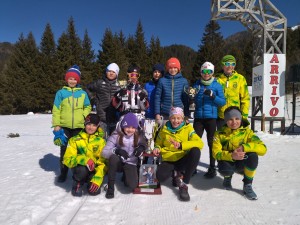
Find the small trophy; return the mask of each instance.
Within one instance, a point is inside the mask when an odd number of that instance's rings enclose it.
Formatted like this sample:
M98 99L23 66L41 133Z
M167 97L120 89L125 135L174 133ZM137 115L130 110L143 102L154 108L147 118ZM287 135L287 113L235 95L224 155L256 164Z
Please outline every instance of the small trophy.
M184 87L184 90L185 92L188 96L190 101L189 110L192 112L196 111L195 110L195 105L194 101L195 97L199 91L201 89L197 88L189 87Z

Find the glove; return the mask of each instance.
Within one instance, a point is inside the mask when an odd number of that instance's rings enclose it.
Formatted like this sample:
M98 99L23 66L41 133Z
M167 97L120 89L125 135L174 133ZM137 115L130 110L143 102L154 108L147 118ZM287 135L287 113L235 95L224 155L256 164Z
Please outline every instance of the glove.
M127 152L125 150L117 148L116 150L115 148L115 154L121 157L122 159L127 160L129 156Z
M125 96L127 93L127 89L121 89L120 92L120 96Z
M215 97L215 96L212 90L206 89L203 93L204 95L208 95L210 98L214 99Z
M127 89L129 90L133 89L134 85L132 82L127 85Z
M141 101L143 101L145 99L146 95L144 92L140 92L138 95Z
M99 190L100 186L92 182L90 183L89 192L91 193L95 193Z
M61 130L55 131L53 129L54 139L54 144L58 146L65 146L67 143L67 136L65 134L63 129L59 129Z
M95 167L94 161L91 159L88 160L86 165L89 171L94 171Z
M133 153L135 157L140 157L144 152L145 148L142 146L137 146L139 147L135 148Z
M127 89L122 89L116 94L118 95L116 95L119 100L121 100L123 96L127 95Z

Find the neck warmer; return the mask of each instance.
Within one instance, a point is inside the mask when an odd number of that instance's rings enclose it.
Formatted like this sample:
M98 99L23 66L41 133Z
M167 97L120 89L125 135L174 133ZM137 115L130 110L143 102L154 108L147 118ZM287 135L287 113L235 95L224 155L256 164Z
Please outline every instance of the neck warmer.
M208 80L204 80L202 79L200 80L202 84L207 86L211 84L214 80L214 77L210 77L212 78Z

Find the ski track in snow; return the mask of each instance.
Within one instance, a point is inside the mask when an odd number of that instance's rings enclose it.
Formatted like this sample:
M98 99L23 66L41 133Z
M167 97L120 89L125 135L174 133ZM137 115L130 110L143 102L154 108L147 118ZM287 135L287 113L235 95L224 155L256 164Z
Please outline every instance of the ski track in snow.
M71 195L68 193L61 200L50 212L42 221L37 224L41 225L45 225L66 224L71 224L71 223L81 208L85 203L88 196L86 194L85 196L76 198ZM63 214L60 212L64 212Z

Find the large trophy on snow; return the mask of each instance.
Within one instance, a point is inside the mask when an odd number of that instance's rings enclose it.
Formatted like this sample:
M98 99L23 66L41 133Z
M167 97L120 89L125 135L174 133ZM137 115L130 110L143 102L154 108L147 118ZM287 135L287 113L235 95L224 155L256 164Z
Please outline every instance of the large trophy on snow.
M185 86L184 89L185 93L188 95L189 99L189 108L190 112L194 112L195 110L195 102L194 104L195 97L199 91L201 89L197 88L189 87Z

